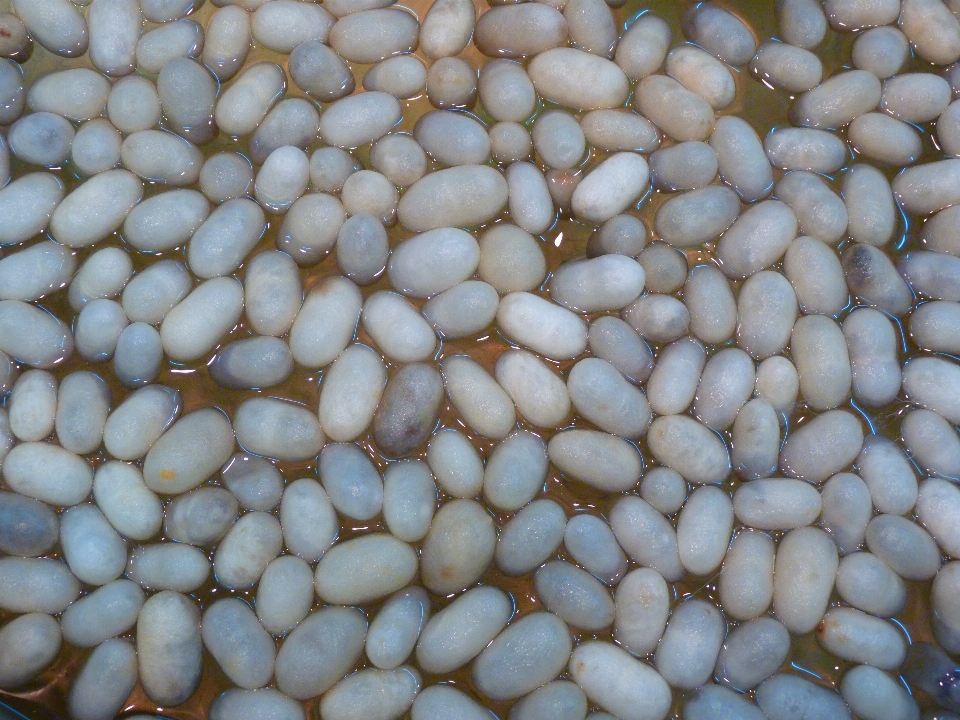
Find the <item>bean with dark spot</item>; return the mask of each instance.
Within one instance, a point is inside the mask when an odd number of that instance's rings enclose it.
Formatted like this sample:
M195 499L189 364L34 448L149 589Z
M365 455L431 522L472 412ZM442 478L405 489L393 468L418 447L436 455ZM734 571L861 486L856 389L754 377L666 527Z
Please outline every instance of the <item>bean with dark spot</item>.
M265 336L247 338L228 344L219 351L209 369L211 377L221 386L231 388L260 388L278 385L289 377L294 367L292 352L286 342L278 338Z
M57 541L59 530L59 524L57 516L53 509L43 503L16 493L0 492L0 551L10 555L35 557L46 553Z
M911 291L886 255L879 249L870 245L857 243L842 252L842 264L850 292L878 309L896 316L902 316L909 308L913 299Z
M390 458L401 458L410 455L428 439L437 422L443 396L443 382L440 374L433 366L422 363L413 363L403 367L388 383L373 421L374 437L381 452Z

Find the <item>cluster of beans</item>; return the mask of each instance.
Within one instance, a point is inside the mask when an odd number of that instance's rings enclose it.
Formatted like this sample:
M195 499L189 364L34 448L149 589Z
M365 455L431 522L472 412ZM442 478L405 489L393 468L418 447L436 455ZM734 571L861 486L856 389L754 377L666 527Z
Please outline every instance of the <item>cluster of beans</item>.
M777 0L777 37L758 44L753 31L721 2L665 8L671 21L612 0L436 1L417 14L385 0L11 0L0 29L0 698L46 697L46 711L79 720L109 720L123 713L253 720L537 720L792 720L960 718L960 530L960 158L960 2L947 0ZM738 117L760 93L789 108L789 122L771 128ZM840 62L813 51L841 46Z

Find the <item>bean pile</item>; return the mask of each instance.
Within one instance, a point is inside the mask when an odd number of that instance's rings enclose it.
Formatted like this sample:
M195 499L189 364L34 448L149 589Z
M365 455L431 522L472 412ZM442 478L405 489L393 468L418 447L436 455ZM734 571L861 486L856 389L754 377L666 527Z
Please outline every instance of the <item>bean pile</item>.
M785 0L750 12L776 36L759 42L748 17L724 1L646 9L620 0L436 1L415 11L379 0L14 0L0 25L0 700L43 717L376 720L737 720L960 719L960 487L960 56L960 2L947 0ZM760 97L784 116L749 113Z

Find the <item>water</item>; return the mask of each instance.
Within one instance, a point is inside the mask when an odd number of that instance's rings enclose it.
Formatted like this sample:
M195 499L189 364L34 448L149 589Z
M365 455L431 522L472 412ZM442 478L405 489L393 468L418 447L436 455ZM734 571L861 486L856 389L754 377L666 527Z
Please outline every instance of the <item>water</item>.
M89 654L66 645L55 663L29 687L14 693L0 691L0 699L32 720L66 718L65 704L70 681ZM257 392L221 388L209 377L203 362L165 366L157 382L180 389L184 413L215 404L231 415L239 403ZM738 91L737 101L723 112L743 116L763 136L770 128L787 122L790 95L767 88L744 72L735 73ZM186 705L161 710L137 686L124 712L157 712L178 720L202 719L212 699L231 684L208 656L201 686ZM850 665L825 654L812 634L794 639L791 655L784 664L827 686L832 686ZM541 495L559 502L569 514L584 512L605 515L615 500L579 483L568 483L552 472ZM582 256L591 228L564 216L545 236L542 246L551 270L566 260ZM467 352L491 372L497 356L510 345L492 329L481 338L444 342L437 358ZM929 583L909 583L909 601L899 618L914 640L930 640ZM512 579L491 566L481 582L499 586L514 597L518 617L540 608L531 575ZM268 389L267 394L296 400L313 409L318 405L320 372L300 371L279 387ZM777 34L770 2L731 1L719 3L746 19L760 41ZM680 38L680 17L691 4L662 0L642 4L633 0L615 13L622 22L648 8L670 22L675 32L675 44ZM819 52L827 76L849 61L852 36L830 32ZM90 65L87 59L63 60L36 46L26 69L28 82L53 69ZM90 370L102 375L110 385L116 407L130 392L118 383L107 365L90 363L77 356L56 371L60 377L77 370ZM868 414L868 421L879 432L896 439L906 403L901 402ZM692 594L716 599L716 577L687 578L675 587L676 602ZM335 261L329 256L322 263L302 270L304 289L308 291L327 276L338 273ZM405 102L404 118L398 130L411 131L418 117L433 108L424 97ZM210 584L195 594L202 607L228 594L252 599L254 591L234 592ZM278 463L287 481L316 473L316 463ZM221 136L202 148L207 155L224 150L246 151L246 143ZM470 692L472 688L468 667L450 675L424 678L425 685L444 679ZM654 211L667 197L655 191L643 201L639 214L651 228ZM72 315L63 292L39 302L59 316L69 319ZM255 253L274 248L280 220L271 216L269 227ZM918 247L910 225L904 223L902 242L892 251L895 255ZM285 66L286 57L255 47L247 62L270 60ZM712 246L686 252L689 267L711 260ZM470 435L448 404L441 415L440 426L453 426ZM382 526L378 522L344 528L341 539ZM209 1L192 17L203 25L216 9ZM242 321L223 342L244 338L252 333ZM375 453L370 435L361 440L382 471L387 463ZM398 226L388 229L392 247L410 234ZM133 254L138 271L157 259L151 254ZM486 59L471 47L463 56L477 68ZM406 4L422 18L430 0L416 0ZM800 405L788 422L792 428L810 413ZM928 130L925 136L926 160L938 156ZM487 439L472 437L479 451L485 455L494 445ZM504 718L510 703L493 703L489 707ZM919 352L906 336L904 358ZM62 173L68 186L79 184L68 168ZM390 287L382 277L365 294ZM116 235L96 248L124 244ZM358 87L367 66L354 67ZM573 362L552 363L563 373ZM15 174L30 171L14 160ZM107 460L102 453L91 460L94 466ZM612 639L609 629L597 636L576 636ZM302 95L291 83L287 97ZM435 613L450 599L436 599ZM357 340L371 343L361 327ZM586 160L586 169L599 161L596 155ZM368 153L362 148L356 155L366 163ZM732 491L739 483L731 479L724 488ZM509 519L508 513L496 517L501 525ZM914 60L912 69L922 69L924 64ZM79 250L81 261L92 251ZM682 695L675 692L678 713ZM484 0L475 0L479 10L485 7ZM377 604L364 608L375 615ZM9 0L0 0L0 8L6 9ZM165 253L165 257L180 256L181 252ZM578 418L573 425L589 426ZM164 188L148 188L148 195ZM650 458L643 441L640 449ZM478 107L477 115L489 120ZM0 612L0 623L9 620Z

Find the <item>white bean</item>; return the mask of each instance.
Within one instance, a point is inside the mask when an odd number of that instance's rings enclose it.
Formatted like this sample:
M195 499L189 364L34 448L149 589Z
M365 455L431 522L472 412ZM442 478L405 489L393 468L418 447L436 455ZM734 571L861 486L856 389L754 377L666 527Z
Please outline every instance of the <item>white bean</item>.
M663 464L677 471L689 482L697 484L709 484L720 482L728 476L731 470L729 455L725 445L718 435L707 427L687 416L681 415L664 415L654 420L647 434L647 442L653 455ZM698 447L699 451L696 457L691 456L687 449L691 447Z
M804 170L827 174L833 173L845 164L848 159L848 151L842 140L835 135L826 131L809 128L797 128L785 127L776 129L767 135L764 141L764 150L771 164L786 170Z
M417 571L417 556L411 547L387 534L373 534L337 544L326 553L318 564L315 577L315 586L318 595L327 602L345 604L359 604L388 595L409 583Z
M137 42L140 37L143 20L139 4L136 0L95 0L91 3L87 18L89 33L89 54L94 67L111 76L120 76L129 74L134 71Z
M280 506L280 518L284 541L289 551L310 562L318 560L334 542L340 530L338 517L326 492L319 482L310 478L301 478L288 485L284 490Z
M920 135L911 125L882 113L870 112L860 115L851 122L848 129L848 138L851 145L856 151L865 157L885 164L908 165L918 160L922 151Z
M792 355L799 375L801 397L812 407L819 410L825 410L837 407L850 397L852 370L845 337L835 321L822 315L807 315L798 319L791 336Z
M710 145L701 141L689 141L656 150L649 158L651 174L655 185L670 190L684 190L705 187L713 181L718 171L718 161L716 152Z
M659 720L667 715L671 701L670 688L661 676L647 664L641 662L611 643L594 641L579 645L570 657L570 674L591 700L624 720Z
M239 405L234 415L234 424L237 435L237 442L246 450L266 457L295 462L315 457L323 445L325 438L315 415L298 404L277 399L260 397L248 399Z
M307 296L293 322L290 332L289 341L295 360L305 366L318 368L329 364L344 350L353 337L361 310L362 298L358 289L353 283L343 277L332 277L319 283Z
M742 65L749 61L756 51L756 43L750 29L735 15L717 5L706 3L692 8L684 15L682 26L684 32L691 40L715 55L725 62L733 66Z
M438 491L428 465L422 460L412 459L390 464L384 473L384 484L383 513L386 524L391 533L405 542L414 542L423 539L427 534L436 508Z
M360 520L368 520L377 515L382 508L383 488L381 477L367 455L357 445L344 443L333 443L326 446L320 456L318 468L321 480L331 502L338 512L348 517Z
M771 271L760 271L750 276L742 286L737 300L738 312L737 342L739 346L759 360L775 355L786 348L797 314L797 300L793 289L788 280L778 273Z
M639 112L653 122L667 135L677 141L706 140L712 130L714 122L713 109L705 99L685 88L674 79L660 75L649 75L638 82L635 92L633 102Z
M710 145L717 153L720 178L735 190L744 202L753 202L769 195L773 182L772 171L762 143L757 134L747 122L735 116L729 115L717 120L710 135Z
M427 688L417 696L412 708L411 715L412 720L486 720L489 716L489 711L461 691L448 684L438 684Z
M765 84L795 92L807 91L819 84L822 78L823 68L820 59L813 53L801 46L788 42L779 42L772 40L761 43L750 65L751 71ZM781 20L781 31L786 35L788 31ZM788 2L779 5L789 5ZM820 8L814 8L815 13Z
M709 679L718 656L726 630L726 624L721 613L712 603L696 598L689 598L675 608L654 657L657 670L672 687L680 689L692 689L701 685Z
M928 580L935 575L941 565L941 556L934 540L922 527L902 516L885 514L880 514L870 520L866 530L866 542L868 548L901 577L907 580Z
M547 449L540 437L530 432L521 430L512 434L497 445L489 456L484 474L483 484L484 496L492 506L505 510L516 510L522 507L534 497L542 487L547 475L548 465Z
M26 556L37 556L43 554L53 547L58 537L59 520L53 510L45 504L17 493L3 492L0 496L0 549L11 555Z
M567 626L558 616L546 612L534 612L512 623L479 655L473 666L472 676L475 684L482 694L491 699L513 699L528 693L553 678L566 666L572 650L572 644Z
M482 489L484 469L482 461L468 438L454 428L446 428L434 434L427 448L427 461L439 485L445 492L453 497L469 498L477 496Z
M656 570L648 568L639 568L629 572L618 585L615 596L614 636L618 644L630 653L639 656L647 655L655 649L665 629L669 613L669 589L662 575Z
M49 372L42 370L28 370L19 377L14 384L7 401L8 422L10 430L19 441L40 441L49 436L54 430L58 398L58 381Z
M691 493L678 517L677 530L678 549L681 561L687 571L695 575L708 575L719 567L730 542L734 516L734 507L728 495L714 487L707 486L698 488Z
M57 114L46 112L35 112L19 119L10 128L7 138L10 150L17 158L26 163L48 167L60 165L70 156L75 134L73 127L66 119Z
M838 128L847 124L856 117L874 109L880 101L881 87L879 79L870 72L863 70L851 70L837 74L800 96L791 107L790 116L794 124L821 129Z
M386 384L386 372L379 356L367 346L357 344L347 347L335 361L325 376L321 388L319 411L320 422L325 432L332 440L340 442L354 439L369 426Z
M881 79L885 79L897 74L906 62L910 52L909 42L905 35L898 29L889 26L874 27L858 35L851 51L853 64L856 68L871 71Z
M172 60L178 58L196 59L202 53L204 44L204 31L202 26L193 20L181 18L147 31L138 40L136 46L136 66L148 74L157 74Z
M638 482L642 471L642 459L633 445L616 436L596 431L573 429L562 431L554 436L548 444L548 452L552 463L565 475L605 492L622 492L634 488Z
M960 194L960 160L948 159L918 165L907 169L895 178L892 185L895 196L906 211L920 214L928 214L941 210L950 205L956 204L956 199Z
M239 589L253 586L258 582L268 564L280 554L283 540L280 522L270 513L259 511L245 513L229 530L217 548L213 559L215 577L220 584L226 587Z
M748 277L778 261L786 251L791 241L796 237L798 227L797 218L788 205L776 200L768 200L755 205L740 215L722 236L717 247L717 258L721 265L721 269L727 277L740 279Z
M115 461L110 461L100 466L94 475L93 492L97 505L112 525L126 537L136 540L147 540L154 536L160 528L163 520L163 509L159 498L145 485L142 474L137 466Z
M493 559L496 542L496 529L491 516L485 508L477 502L464 499L454 499L443 504L435 516L423 543L421 551L421 577L425 586L434 593L445 595L471 586L481 577Z
M738 197L734 191L722 185L711 185L689 191L668 199L658 208L655 218L655 228L658 235L665 241L676 247L683 249L695 247L705 242L717 239L736 220L740 210L740 203Z
M390 720L401 716L410 708L421 687L421 678L416 670L405 666L392 670L385 670L369 668L357 672L343 679L324 695L319 706L324 718L331 720L348 720L360 714L372 720Z
M821 508L821 498L816 489L802 480L772 478L754 480L740 486L734 496L734 506L738 519L746 525L763 530L791 529L811 524L818 518Z
M649 348L639 335L624 321L612 316L601 316L590 324L588 332L588 346L593 355L614 365L630 382L637 384L646 380L651 374L653 367L653 355Z
M361 320L364 328L387 356L402 362L421 361L433 356L436 348L436 336L433 330L417 309L399 294L381 291L373 294L364 302Z
M960 24L944 3L930 0L907 0L901 9L898 24L918 55L926 61L944 65L955 62L960 56Z
M508 201L508 185L502 174L491 167L479 165L463 165L437 171L426 175L412 185L401 198L397 210L399 222L408 230L420 232L442 227L471 227L484 224L498 215Z
M841 260L851 293L858 296L868 304L894 316L900 316L906 313L912 303L913 298L910 288L885 254L875 247L864 243L857 243L844 250Z
M581 125L585 138L591 146L610 151L632 151L648 153L660 146L660 136L655 125L639 114L630 110L610 109L599 109L585 113L581 119Z
M572 201L573 212L582 219L594 222L603 222L621 213L638 200L648 187L649 177L649 169L646 160L638 154L630 152L621 152L610 156L587 174L574 191Z
M717 430L724 430L732 425L740 409L752 395L755 384L756 376L754 361L748 354L738 348L725 348L716 353L704 366L697 389L697 394L694 404L694 412L697 418L707 426Z
M808 711L839 720L850 720L851 716L849 710L841 697L835 692L795 674L779 673L762 683L756 692L756 702L767 716L782 717L794 707L803 707Z
M68 706L71 716L81 720L97 720L114 715L120 711L136 684L138 673L136 652L133 645L129 640L106 640L94 650L72 683L68 700Z
M791 632L801 634L813 630L824 616L833 586L839 562L836 546L827 534L820 529L809 527L803 527L789 531L781 541L777 552L774 579L773 608L778 617Z
M528 66L528 73L538 93L544 98L563 106L587 110L618 107L627 99L629 83L623 71L611 61L574 48L556 47L537 54Z
M859 717L885 720L900 717L905 718L918 717L919 711L916 702L910 693L897 681L878 669L867 665L860 665L849 670L840 682L840 693L851 709Z
M194 547L176 542L162 542L139 547L130 554L125 573L126 577L136 582L145 589L156 590L170 590L186 593L194 592L206 582L210 572L210 563L204 552Z
M62 643L60 629L55 620L45 613L27 613L5 624L0 630L0 648L3 658L0 662L0 687L11 689L24 685L41 673L56 658Z
M251 42L251 21L250 14L239 7L229 5L216 11L211 18L207 28L203 57L204 63L222 83L234 77L244 64Z
M547 274L546 260L538 242L530 234L514 225L499 222L480 236L480 246L481 252L478 272L479 278L490 284L501 294L517 291L531 291L540 286Z
M160 99L154 83L147 79L138 75L129 75L117 81L110 90L106 107L107 116L112 124L123 133L127 134L151 128L159 122L162 113Z
M711 265L699 265L690 270L683 288L684 302L690 314L690 332L696 338L704 342L721 344L732 337L736 329L737 315L737 307L728 282L719 269Z
M372 621L366 640L365 649L368 657L375 666L381 669L393 669L408 659L417 644L425 625L430 617L430 598L423 588L412 586L399 591L386 601Z
M201 635L204 645L221 668L233 683L244 689L253 689L264 686L272 676L276 651L271 637L261 625L250 606L240 598L224 598L214 602L204 610L201 625Z
M194 692L200 682L202 659L202 644L200 630L200 613L193 601L184 595L173 591L162 591L148 599L141 610L137 623L137 653L139 661L139 678L147 695L155 702L170 706L180 705Z
M2 466L3 477L10 489L41 501L61 506L75 505L87 497L92 486L93 474L81 457L58 446L42 442L21 442L7 453Z
M680 473L667 467L660 466L651 469L644 473L640 486L640 496L660 512L666 515L673 515L682 507L687 498L687 482Z
M209 717L213 720L226 720L238 716L260 716L276 718L280 720L305 720L306 715L301 704L273 688L262 688L255 690L246 690L235 688L230 688L214 698L209 707Z
M873 511L869 489L858 476L850 473L837 473L824 484L821 494L822 505L821 524L830 534L841 553L845 554L857 550L863 541L868 523L871 519Z
M693 45L687 44L673 48L667 55L665 69L667 74L677 80L688 89L700 95L716 110L720 110L730 105L736 99L736 85L732 75L725 65L709 53Z
M375 63L390 56L412 51L417 47L419 28L417 17L411 12L397 8L389 7L358 11L340 18L330 30L329 45L345 60L356 63Z
M648 75L657 71L663 63L672 39L672 30L667 22L652 13L645 13L632 22L623 34L615 52L615 61L631 80L639 80Z
M775 545L767 534L754 530L746 529L737 533L724 560L719 583L720 604L728 616L741 621L760 617L768 610L774 594Z
M747 621L730 632L725 641L719 655L714 673L722 684L739 691L747 691L774 674L784 662L789 652L790 638L788 631L779 621L769 617L761 617Z
M49 222L56 208L64 198L64 189L59 179L48 173L31 173L14 180L0 191L0 240L5 244L18 244L43 231Z
M879 617L890 617L900 612L906 603L906 587L902 579L881 560L877 556L867 552L855 552L841 559L836 582L836 588L839 595L852 606Z
M815 238L802 236L793 240L787 249L784 260L784 272L794 288L800 308L806 313L813 313L829 316L837 316L849 302L849 295L842 267L835 251L824 242Z
M618 541L630 558L642 566L653 568L668 581L674 582L682 578L685 572L680 561L675 531L669 521L647 502L633 495L627 495L617 501L611 509L609 517L611 528Z
M215 123L225 133L236 136L249 134L254 131L280 97L286 86L285 71L277 64L266 62L260 62L248 67L218 98L214 114ZM215 47L211 37L207 44L208 49ZM212 58L206 60L209 67L211 63Z
M906 644L904 637L896 626L886 621L853 608L838 607L829 609L817 629L817 639L826 650L843 659L864 663L887 670L893 670L899 667L905 658Z
M424 17L420 32L420 46L426 56L431 59L458 55L469 44L476 22L476 9L464 0L442 0L431 6Z
M189 141L172 132L157 130L143 130L128 136L123 142L120 148L120 159L124 166L144 179L172 185L186 185L195 183L198 179L203 160L202 152Z
M251 25L253 38L256 42L273 51L288 54L300 43L312 40L327 41L335 19L325 7L312 4L305 5L289 0L273 0L263 4L253 13Z
M480 260L480 247L470 234L456 228L439 228L417 235L401 243L392 251L387 271L392 285L406 295L416 297L430 297L450 288L473 275Z
M776 471L781 440L777 411L769 401L760 396L745 403L738 412L732 428L731 459L735 472L742 477L750 479L769 477Z
M494 373L497 381L516 406L517 411L530 423L539 427L559 427L567 416L570 409L570 399L568 391L562 380L545 364L535 355L523 350L508 350L500 355L496 363Z
M181 407L181 400L178 392L162 385L150 385L135 392L120 404L107 419L104 429L104 445L109 453L120 460L132 460L142 458L166 429L172 424L179 414Z
M89 179L65 197L53 212L50 222L50 232L54 239L70 247L83 247L91 245L107 237L120 227L130 210L139 202L143 194L143 183L132 173L126 170L110 170Z
M312 613L291 632L277 654L275 672L278 689L295 700L305 700L323 694L351 670L362 655L367 626L366 618L360 610L354 608L328 607Z
M498 568L506 574L514 576L523 575L534 570L551 557L556 551L563 539L566 516L562 508L550 499L538 499L527 504L503 527L498 539L494 557ZM616 543L611 533L610 539Z
M224 464L232 454L234 443L234 433L229 421L220 409L206 408L185 415L160 436L147 453L143 467L144 480L148 488L161 494L180 494L198 486Z
M466 592L429 620L423 628L416 650L417 662L424 671L435 674L447 673L464 665L475 657L502 631L513 612L512 602L501 590L487 586L480 586Z

